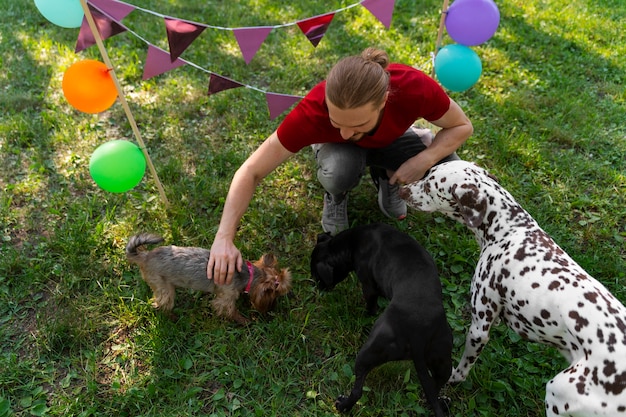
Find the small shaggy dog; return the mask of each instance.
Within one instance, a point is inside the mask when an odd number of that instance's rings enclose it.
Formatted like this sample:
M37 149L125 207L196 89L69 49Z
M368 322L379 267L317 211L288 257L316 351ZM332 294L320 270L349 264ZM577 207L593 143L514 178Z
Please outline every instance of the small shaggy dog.
M354 270L361 284L367 310L372 315L376 314L378 297L389 299L389 304L376 321L367 340L357 355L355 363L355 384L349 396L340 396L335 404L340 413L349 411L362 395L362 390L367 374L376 367L390 361L412 359L427 400L437 417L444 417L447 404L438 394L451 375L453 335L444 311L441 285L435 262L427 251L413 238L389 225L379 223L348 229L332 237L328 234L320 234L311 257L311 273L321 289L331 289L346 278Z
M265 313L274 307L276 298L287 294L291 288L291 275L288 269L279 270L274 256L270 254L265 255L255 262L246 261L247 268L235 273L232 282L227 285L215 285L213 281L207 278L206 270L210 252L204 248L192 247L162 246L149 251L140 250L141 246L162 243L163 237L153 234L143 233L131 237L126 247L126 255L129 262L137 264L140 268L143 280L151 287L154 297L153 306L168 312L174 307L175 287L187 288L195 290L214 293L215 297L212 303L217 315L228 318L240 324L246 324L249 320L242 316L236 307L236 302L242 292L247 293L254 309L261 313Z

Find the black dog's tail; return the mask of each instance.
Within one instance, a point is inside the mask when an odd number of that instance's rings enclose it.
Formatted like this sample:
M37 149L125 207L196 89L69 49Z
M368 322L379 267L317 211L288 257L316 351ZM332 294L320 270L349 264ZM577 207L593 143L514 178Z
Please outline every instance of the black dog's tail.
M137 250L141 247L145 245L156 244L163 242L164 239L160 236L155 234L145 233L141 233L136 235L135 235L130 238L126 247L126 255L127 259L131 262L136 262L141 255L141 251Z

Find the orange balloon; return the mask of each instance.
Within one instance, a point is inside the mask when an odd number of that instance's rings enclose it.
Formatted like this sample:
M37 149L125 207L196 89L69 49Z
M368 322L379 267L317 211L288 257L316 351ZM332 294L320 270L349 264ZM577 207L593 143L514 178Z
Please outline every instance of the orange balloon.
M62 83L62 88L66 99L72 106L81 111L87 113L99 113L104 111L111 107L117 98L118 94L115 84L108 69L104 63L94 60L83 60L70 66L65 72Z

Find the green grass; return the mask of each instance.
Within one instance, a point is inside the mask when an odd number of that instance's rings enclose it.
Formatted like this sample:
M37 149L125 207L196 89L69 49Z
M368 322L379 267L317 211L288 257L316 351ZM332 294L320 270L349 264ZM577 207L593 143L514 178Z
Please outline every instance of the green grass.
M30 0L0 0L0 161L0 416L332 416L335 397L349 390L355 356L374 320L365 316L357 281L353 276L330 293L319 293L309 275L308 260L318 232L322 201L311 154L302 152L263 181L243 221L236 242L247 259L271 250L294 273L294 291L266 318L258 318L242 301L241 310L256 320L244 329L213 317L209 297L183 290L178 293L175 322L151 309L149 289L123 257L126 238L138 231L161 232L169 243L210 247L233 171L283 119L270 120L263 94L243 87L207 97L208 72L187 66L146 81L141 80L146 45L128 32L104 41L172 207L166 208L149 173L133 191L115 195L98 189L88 172L89 158L98 145L112 139L135 139L120 104L100 115L87 115L72 109L63 98L60 81L67 66L84 58L100 59L96 46L75 55L76 29L63 29L44 20ZM626 4L620 0L498 0L502 20L494 38L475 48L483 63L482 79L468 92L451 94L472 119L476 131L459 154L490 169L566 251L626 303L626 33ZM338 13L317 49L293 26L273 31L249 66L244 63L231 32L207 29L182 57L210 71L267 91L301 96L323 77L336 60L372 44L386 48L393 60L415 64L430 72L429 57L435 46L441 2L397 0L392 25L389 31L362 6ZM446 388L454 416L543 416L544 384L566 364L553 349L524 341L500 324L465 384ZM436 258L444 285L446 309L455 334L455 362L460 356L468 322L468 290L479 249L466 228L438 215L413 212L398 227L418 238ZM252 1L220 2L148 0L137 5L167 15L223 27L279 25L345 7L353 1ZM410 362L383 365L368 376L366 393L353 412L354 416L415 416L429 413ZM377 209L373 184L365 180L352 196L349 214L355 224L386 220ZM135 11L123 22L153 44L166 47L165 32L158 18Z

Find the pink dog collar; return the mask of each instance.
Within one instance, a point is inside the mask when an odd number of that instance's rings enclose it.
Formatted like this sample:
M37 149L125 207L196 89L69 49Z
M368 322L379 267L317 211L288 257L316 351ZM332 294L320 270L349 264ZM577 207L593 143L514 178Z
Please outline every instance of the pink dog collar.
M249 279L246 287L244 291L244 293L248 294L250 290L252 282L253 282L254 275L254 271L253 266L249 261L246 261L246 263L249 273Z

